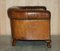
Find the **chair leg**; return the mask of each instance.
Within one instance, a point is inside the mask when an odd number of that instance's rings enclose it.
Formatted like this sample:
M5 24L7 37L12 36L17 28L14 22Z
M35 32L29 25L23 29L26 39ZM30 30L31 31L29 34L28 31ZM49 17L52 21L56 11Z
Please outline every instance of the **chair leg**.
M13 39L12 44L12 46L16 46L16 41L17 40Z
M47 47L50 48L51 48L51 40L48 40L47 43Z

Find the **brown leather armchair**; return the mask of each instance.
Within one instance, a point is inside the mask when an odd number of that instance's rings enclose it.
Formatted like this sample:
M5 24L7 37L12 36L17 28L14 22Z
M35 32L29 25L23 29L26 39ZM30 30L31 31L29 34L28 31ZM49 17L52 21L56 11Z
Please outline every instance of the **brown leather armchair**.
M14 6L16 7L12 7L8 9L8 15L10 19L11 23L11 27L12 37L12 45L16 45L16 41L19 40L39 40L46 41L47 42L47 46L50 47L51 47L51 43L50 45L51 41L50 28L50 19L51 15L50 11L47 10L45 6Z

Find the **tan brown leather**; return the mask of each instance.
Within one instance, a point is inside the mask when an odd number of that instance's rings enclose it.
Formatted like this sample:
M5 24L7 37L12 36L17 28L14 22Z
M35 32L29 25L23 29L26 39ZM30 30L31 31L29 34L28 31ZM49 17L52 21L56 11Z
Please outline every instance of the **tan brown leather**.
M46 10L46 7L42 6L23 6L25 7L21 6L22 7L19 6L15 6L17 7L12 7L8 9L8 15L10 19L11 23L11 28L12 32L11 30L12 33L13 43L11 44L15 45L16 40L43 40L48 42L48 46L50 46L50 39L51 41L50 34L50 19L51 15L50 11Z
M26 7L21 7L20 9L19 7L13 7L13 8L10 8L8 9L8 15L10 18L15 18L15 19L50 19L50 12L48 10L45 10L45 7L32 7L30 8L30 7L28 7L26 8ZM32 9L32 8L34 8ZM23 9L22 9L23 8Z

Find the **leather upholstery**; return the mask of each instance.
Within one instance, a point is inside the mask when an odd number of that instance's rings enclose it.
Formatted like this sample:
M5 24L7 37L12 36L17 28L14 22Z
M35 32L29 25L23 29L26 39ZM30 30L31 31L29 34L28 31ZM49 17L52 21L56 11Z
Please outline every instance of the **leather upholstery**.
M46 7L42 6L38 7L40 6L34 6L30 7L32 6L27 6L23 7L22 5L22 7L18 6L17 7L13 7L8 9L8 15L10 18L21 19L50 19L51 13L50 15L50 11L46 10ZM17 16L16 17L16 15L17 15ZM24 16L25 16L25 17L24 18Z
M45 6L15 6L17 7L12 7L8 9L8 15L10 19L11 23L11 27L12 37L12 45L16 45L16 41L19 40L43 40L47 42L47 46L50 47L51 47L50 42L51 44L50 30L50 19L51 15L50 11L47 10ZM26 21L26 19L27 19L27 20ZM39 20L38 21L38 19L39 19Z

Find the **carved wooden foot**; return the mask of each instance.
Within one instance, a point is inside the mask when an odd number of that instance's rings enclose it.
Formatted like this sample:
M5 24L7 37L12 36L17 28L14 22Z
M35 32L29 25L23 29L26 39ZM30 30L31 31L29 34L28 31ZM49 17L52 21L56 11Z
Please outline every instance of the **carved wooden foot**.
M51 48L51 40L47 41L47 47L50 48Z
M16 40L13 39L12 44L12 46L16 46Z

